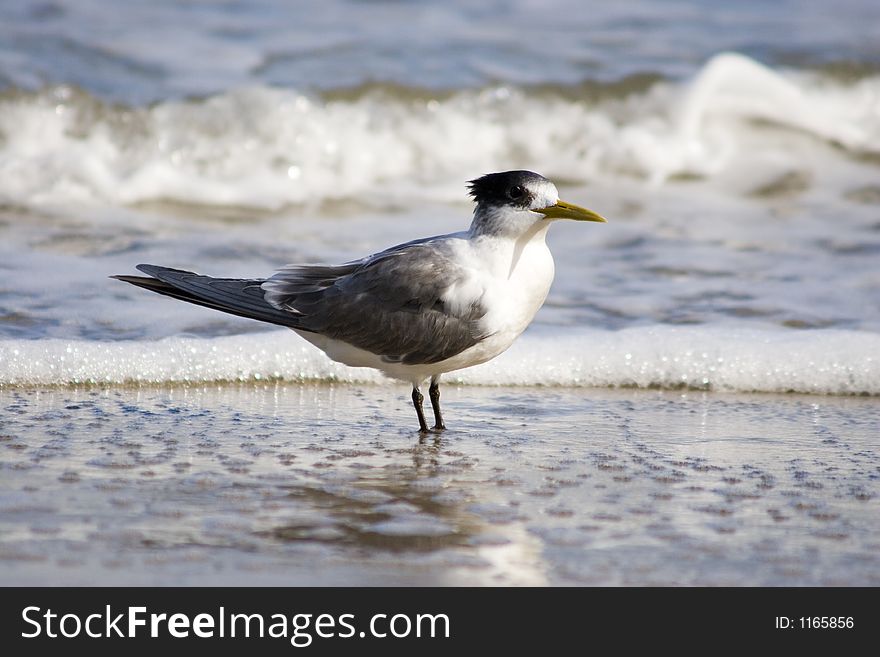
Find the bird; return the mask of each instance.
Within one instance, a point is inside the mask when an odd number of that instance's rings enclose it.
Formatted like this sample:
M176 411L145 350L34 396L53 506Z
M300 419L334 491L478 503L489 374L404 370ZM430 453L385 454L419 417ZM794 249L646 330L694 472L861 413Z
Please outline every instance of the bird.
M369 367L412 385L412 399L422 435L430 432L425 417L421 387L430 380L428 392L434 417L433 432L446 430L440 404L440 378L444 374L489 361L505 351L528 326L547 297L555 274L554 260L545 240L550 223L562 219L603 223L607 220L594 211L560 200L556 186L546 178L532 171L518 170L487 174L467 182L475 207L469 230L413 240L341 265L289 264L264 279L215 278L177 269L142 263L135 267L147 276L117 275L113 278L169 297L243 317L290 328L335 361L354 367Z

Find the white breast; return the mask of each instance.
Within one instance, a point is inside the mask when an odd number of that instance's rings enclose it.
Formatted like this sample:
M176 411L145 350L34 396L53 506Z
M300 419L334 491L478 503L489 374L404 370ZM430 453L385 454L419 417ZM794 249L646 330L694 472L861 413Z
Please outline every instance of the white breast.
M517 243L506 240L490 240L472 243L472 257L480 263L482 274L480 278L485 291L481 301L488 309L480 324L481 332L489 337L454 357L433 365L432 375L451 371L488 361L506 350L531 322L545 300L553 281L555 270L553 259L544 239L549 221L533 234Z

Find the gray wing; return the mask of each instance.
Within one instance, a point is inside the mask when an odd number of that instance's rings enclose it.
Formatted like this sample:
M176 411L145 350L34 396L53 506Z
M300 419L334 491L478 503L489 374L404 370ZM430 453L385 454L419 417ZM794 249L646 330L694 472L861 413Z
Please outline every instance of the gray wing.
M480 319L487 313L479 290L463 301L447 298L452 288L463 289L469 271L453 260L448 241L428 239L398 246L360 261L336 267L288 266L262 284L266 300L273 306L297 316L296 328L325 335L382 356L385 361L409 364L422 364L438 362L456 355L487 337L480 329Z
M289 312L278 309L265 301L265 293L261 287L266 279L230 279L209 277L187 271L146 264L141 264L136 267L149 276L116 275L111 277L160 294L198 305L222 311L230 314L289 327L295 327L298 319Z

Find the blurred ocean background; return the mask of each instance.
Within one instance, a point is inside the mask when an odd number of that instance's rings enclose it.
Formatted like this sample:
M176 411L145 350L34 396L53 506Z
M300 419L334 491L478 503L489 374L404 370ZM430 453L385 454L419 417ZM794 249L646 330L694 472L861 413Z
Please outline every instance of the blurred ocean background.
M608 226L555 225L548 239L557 261L557 281L535 323L512 350L492 363L448 378L462 383L678 387L742 391L880 394L880 18L880 5L866 0L714 3L698 0L617 3L537 2L228 1L50 2L4 0L0 13L0 385L236 380L379 380L371 371L340 368L287 331L171 302L106 278L148 261L222 276L265 277L288 262L343 262L415 237L461 230L471 219L464 181L492 171L527 167L557 181L563 198L593 208L610 219Z

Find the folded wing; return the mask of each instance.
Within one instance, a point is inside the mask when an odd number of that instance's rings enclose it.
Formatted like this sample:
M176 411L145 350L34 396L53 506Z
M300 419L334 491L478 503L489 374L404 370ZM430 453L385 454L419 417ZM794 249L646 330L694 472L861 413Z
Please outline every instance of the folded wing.
M480 319L487 313L482 301L484 289L473 283L468 270L453 260L448 242L427 240L404 245L358 262L331 268L289 266L283 269L263 284L268 303L301 316L298 328L334 338L381 356L387 361L408 364L434 363L447 359L474 345L486 337L480 327Z
M153 265L138 265L138 269L149 276L119 276L115 278L170 297L240 316L327 336L381 356L386 361L407 364L421 364L438 362L456 355L487 337L480 328L480 319L487 313L482 301L483 290L464 267L453 260L447 243L424 240L397 247L360 261L337 266L287 266L269 279L221 279Z

